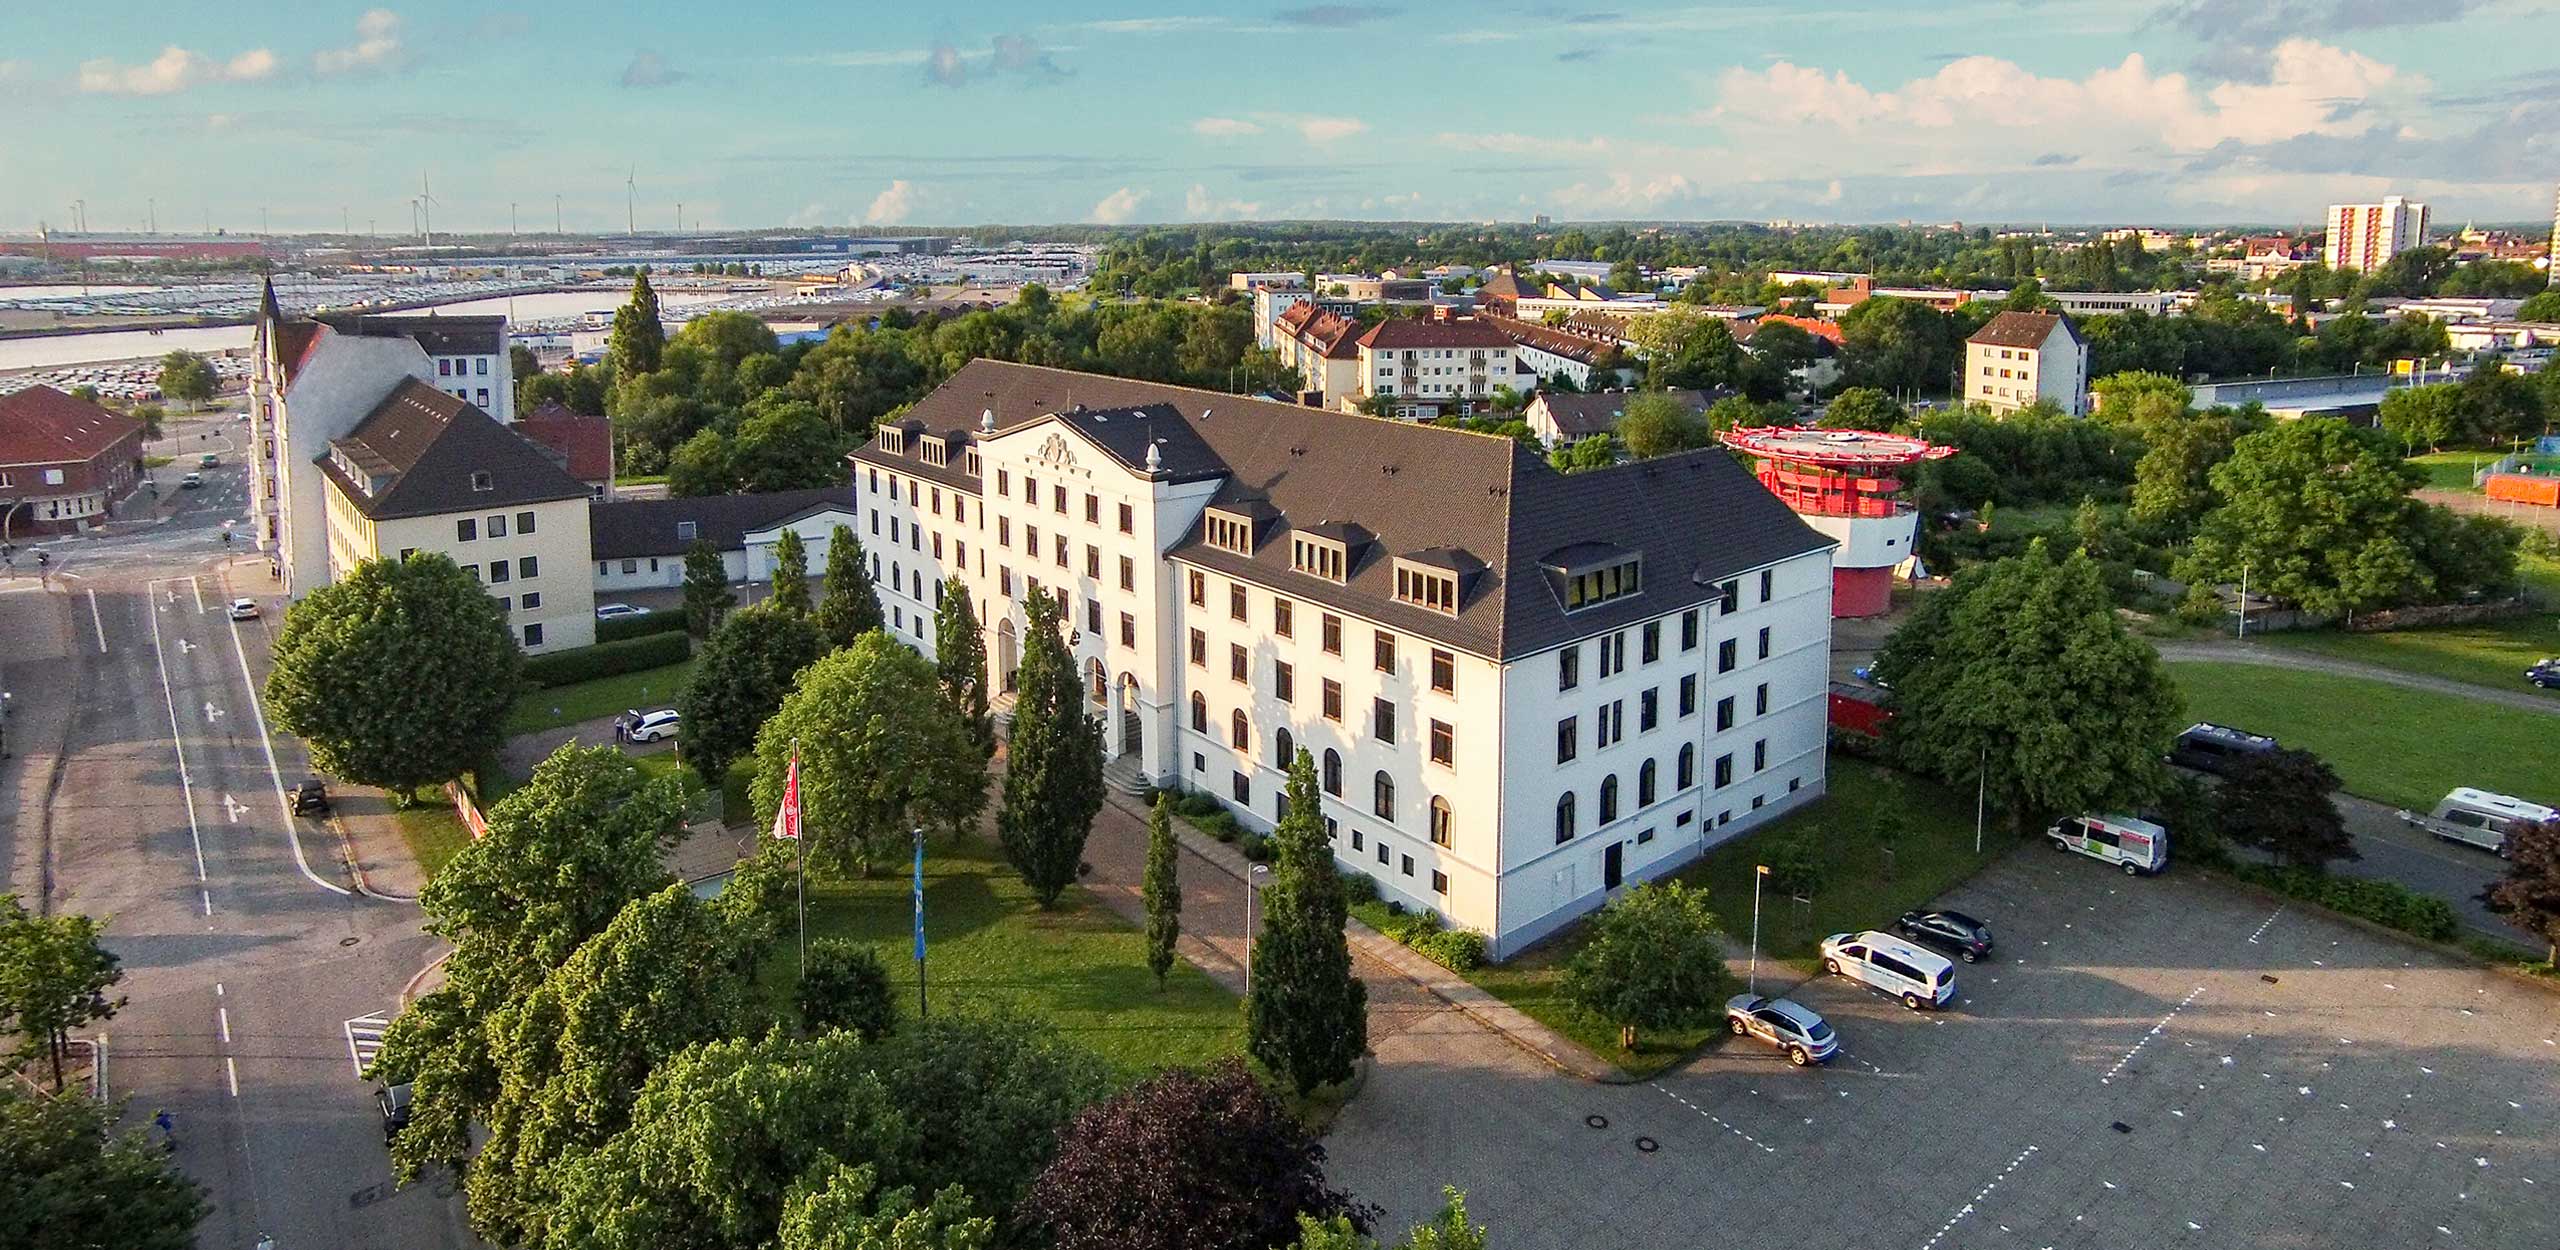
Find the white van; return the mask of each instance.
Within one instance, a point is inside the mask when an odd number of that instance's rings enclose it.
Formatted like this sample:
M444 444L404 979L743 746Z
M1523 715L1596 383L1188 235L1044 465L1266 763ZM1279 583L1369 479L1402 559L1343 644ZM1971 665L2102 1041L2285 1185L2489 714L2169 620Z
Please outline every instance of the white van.
M1956 995L1953 965L1946 959L1882 932L1872 930L1854 934L1844 933L1825 938L1820 947L1824 969L1897 998L1911 1010L1946 1006Z
M2066 819L2046 830L2057 850L2072 850L2118 866L2128 875L2157 873L2166 867L2169 857L2168 832L2157 824L2129 816L2113 815L2090 815Z
M2425 818L2404 810L2399 814L2404 821L2428 831L2439 839L2475 846L2505 857L2508 836L2516 827L2560 819L2560 810L2504 795L2461 786L2448 793Z

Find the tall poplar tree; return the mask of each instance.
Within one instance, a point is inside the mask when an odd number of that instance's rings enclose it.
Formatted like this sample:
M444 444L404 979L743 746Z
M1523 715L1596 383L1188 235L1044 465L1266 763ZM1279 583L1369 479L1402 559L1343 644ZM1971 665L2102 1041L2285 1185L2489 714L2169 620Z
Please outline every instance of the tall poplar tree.
M707 539L697 539L686 552L683 604L690 633L697 639L708 639L738 601L729 587L722 555Z
M608 346L614 363L616 383L623 382L637 375L655 372L661 366L666 341L659 303L644 268L635 274L629 301L616 312Z
M1347 1079L1366 1044L1366 987L1355 977L1345 934L1346 904L1323 825L1312 757L1302 748L1291 763L1286 791L1286 813L1274 832L1278 863L1271 884L1262 889L1261 928L1254 945L1251 992L1247 1004L1248 1050L1267 1067L1289 1081L1302 1096L1325 1084Z
M884 620L864 559L861 543L850 526L838 525L831 533L827 562L815 619L826 646L834 649L849 646L862 635L882 628Z
M1099 722L1086 711L1083 693L1062 635L1058 604L1048 594L1032 594L1025 602L1028 619L1008 751L999 833L1007 855L1044 908L1049 907L1075 878L1092 821L1102 801L1102 740Z
M981 628L972 606L967 581L955 574L945 584L937 616L936 661L939 681L946 699L965 721L983 756L992 759L994 734L987 690L987 658Z
M812 606L808 584L808 564L805 546L797 532L786 527L775 545L775 565L773 570L771 600L775 606L796 616L807 617Z
M1141 889L1146 919L1147 961L1162 990L1173 962L1180 929L1182 894L1178 878L1178 843L1170 820L1170 794L1159 791L1150 816L1148 850Z

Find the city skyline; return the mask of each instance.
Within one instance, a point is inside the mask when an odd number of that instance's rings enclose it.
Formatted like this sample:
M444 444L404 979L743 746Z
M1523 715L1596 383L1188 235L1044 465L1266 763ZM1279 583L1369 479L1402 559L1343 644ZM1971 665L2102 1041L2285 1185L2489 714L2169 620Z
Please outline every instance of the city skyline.
M2489 0L2396 10L2351 0L2006 3L1913 13L1857 5L1621 6L1585 12L1531 4L1284 4L1225 13L1147 1L1059 10L1003 0L960 13L712 11L655 3L513 11L473 3L333 4L287 13L185 3L172 12L14 11L0 27L0 231L57 228L407 233L426 178L439 231L673 229L712 229L1288 219L1468 220L1743 219L2317 224L2325 205L2400 193L2435 204L2435 223L2540 220L2560 164L2560 65L2501 31L2548 31L2553 0Z

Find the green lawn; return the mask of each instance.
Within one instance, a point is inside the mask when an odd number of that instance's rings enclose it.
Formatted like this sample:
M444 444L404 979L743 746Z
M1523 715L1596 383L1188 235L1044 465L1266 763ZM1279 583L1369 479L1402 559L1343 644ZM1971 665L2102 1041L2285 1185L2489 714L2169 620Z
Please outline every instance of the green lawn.
M2332 764L2350 792L2400 807L2426 810L2454 786L2467 785L2530 798L2552 798L2560 787L2560 720L2536 713L2351 677L2246 664L2181 662L2169 665L2194 717L2276 737L2286 745L2311 750Z
M423 877L430 878L470 841L469 835L440 786L420 789L418 806L394 809L393 814L403 840L421 869Z
M644 709L672 705L696 661L689 659L672 665L529 692L519 698L504 731L510 737L612 715L633 707Z
M1806 833L1824 850L1830 876L1805 905L1783 896L1763 895L1760 935L1763 977L1786 981L1814 971L1813 954L1824 936L1883 925L1940 894L2016 844L1995 813L1979 857L1974 852L1973 797L1858 760L1834 754L1827 796L1763 829L1715 849L1676 875L1684 882L1707 889L1726 930L1740 947L1750 940L1754 871L1778 841ZM1720 1017L1698 1028L1641 1035L1634 1053L1618 1048L1616 1029L1568 1004L1561 995L1561 971L1579 945L1574 931L1502 964L1469 975L1476 984L1639 1077L1658 1072L1724 1031ZM1884 854L1872 834L1878 813L1896 806L1908 817L1910 833L1900 846L1889 878Z
M1062 1033L1096 1050L1126 1077L1177 1064L1197 1064L1242 1051L1242 1015L1237 999L1193 966L1179 959L1161 992L1145 963L1143 934L1079 888L1069 887L1053 911L1040 910L1015 872L984 842L935 848L926 861L927 987L934 1012L1010 1005L1050 1022ZM916 1011L916 968L911 955L912 897L906 859L897 857L870 880L808 882L809 937L844 936L874 945L889 969L902 1015ZM787 935L780 954L762 979L769 988L790 985L796 978L796 947Z
M2263 636L2268 643L2367 664L2502 689L2536 691L2522 680L2523 671L2537 659L2560 654L2560 616L2546 613L2477 625L2361 634L2325 630L2275 632ZM2543 692L2560 702L2560 691Z
M2465 491L2474 490L2473 476L2479 468L2503 457L2506 453L2487 451L2446 451L2409 457L2408 461L2426 473L2428 486L2439 489ZM2527 463L2540 473L2560 471L2560 457L2527 457Z

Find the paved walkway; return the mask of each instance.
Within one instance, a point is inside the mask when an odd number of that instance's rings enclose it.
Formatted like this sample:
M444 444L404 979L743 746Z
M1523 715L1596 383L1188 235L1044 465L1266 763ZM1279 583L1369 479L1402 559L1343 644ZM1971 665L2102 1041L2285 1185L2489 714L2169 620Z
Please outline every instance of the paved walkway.
M2546 715L2560 716L2560 701L2527 687L2503 689L2378 666L2290 648L2224 639L2216 640L2159 643L2158 652L2164 661L2195 661L2241 663L2319 672L2366 679L2392 685L2482 701Z

